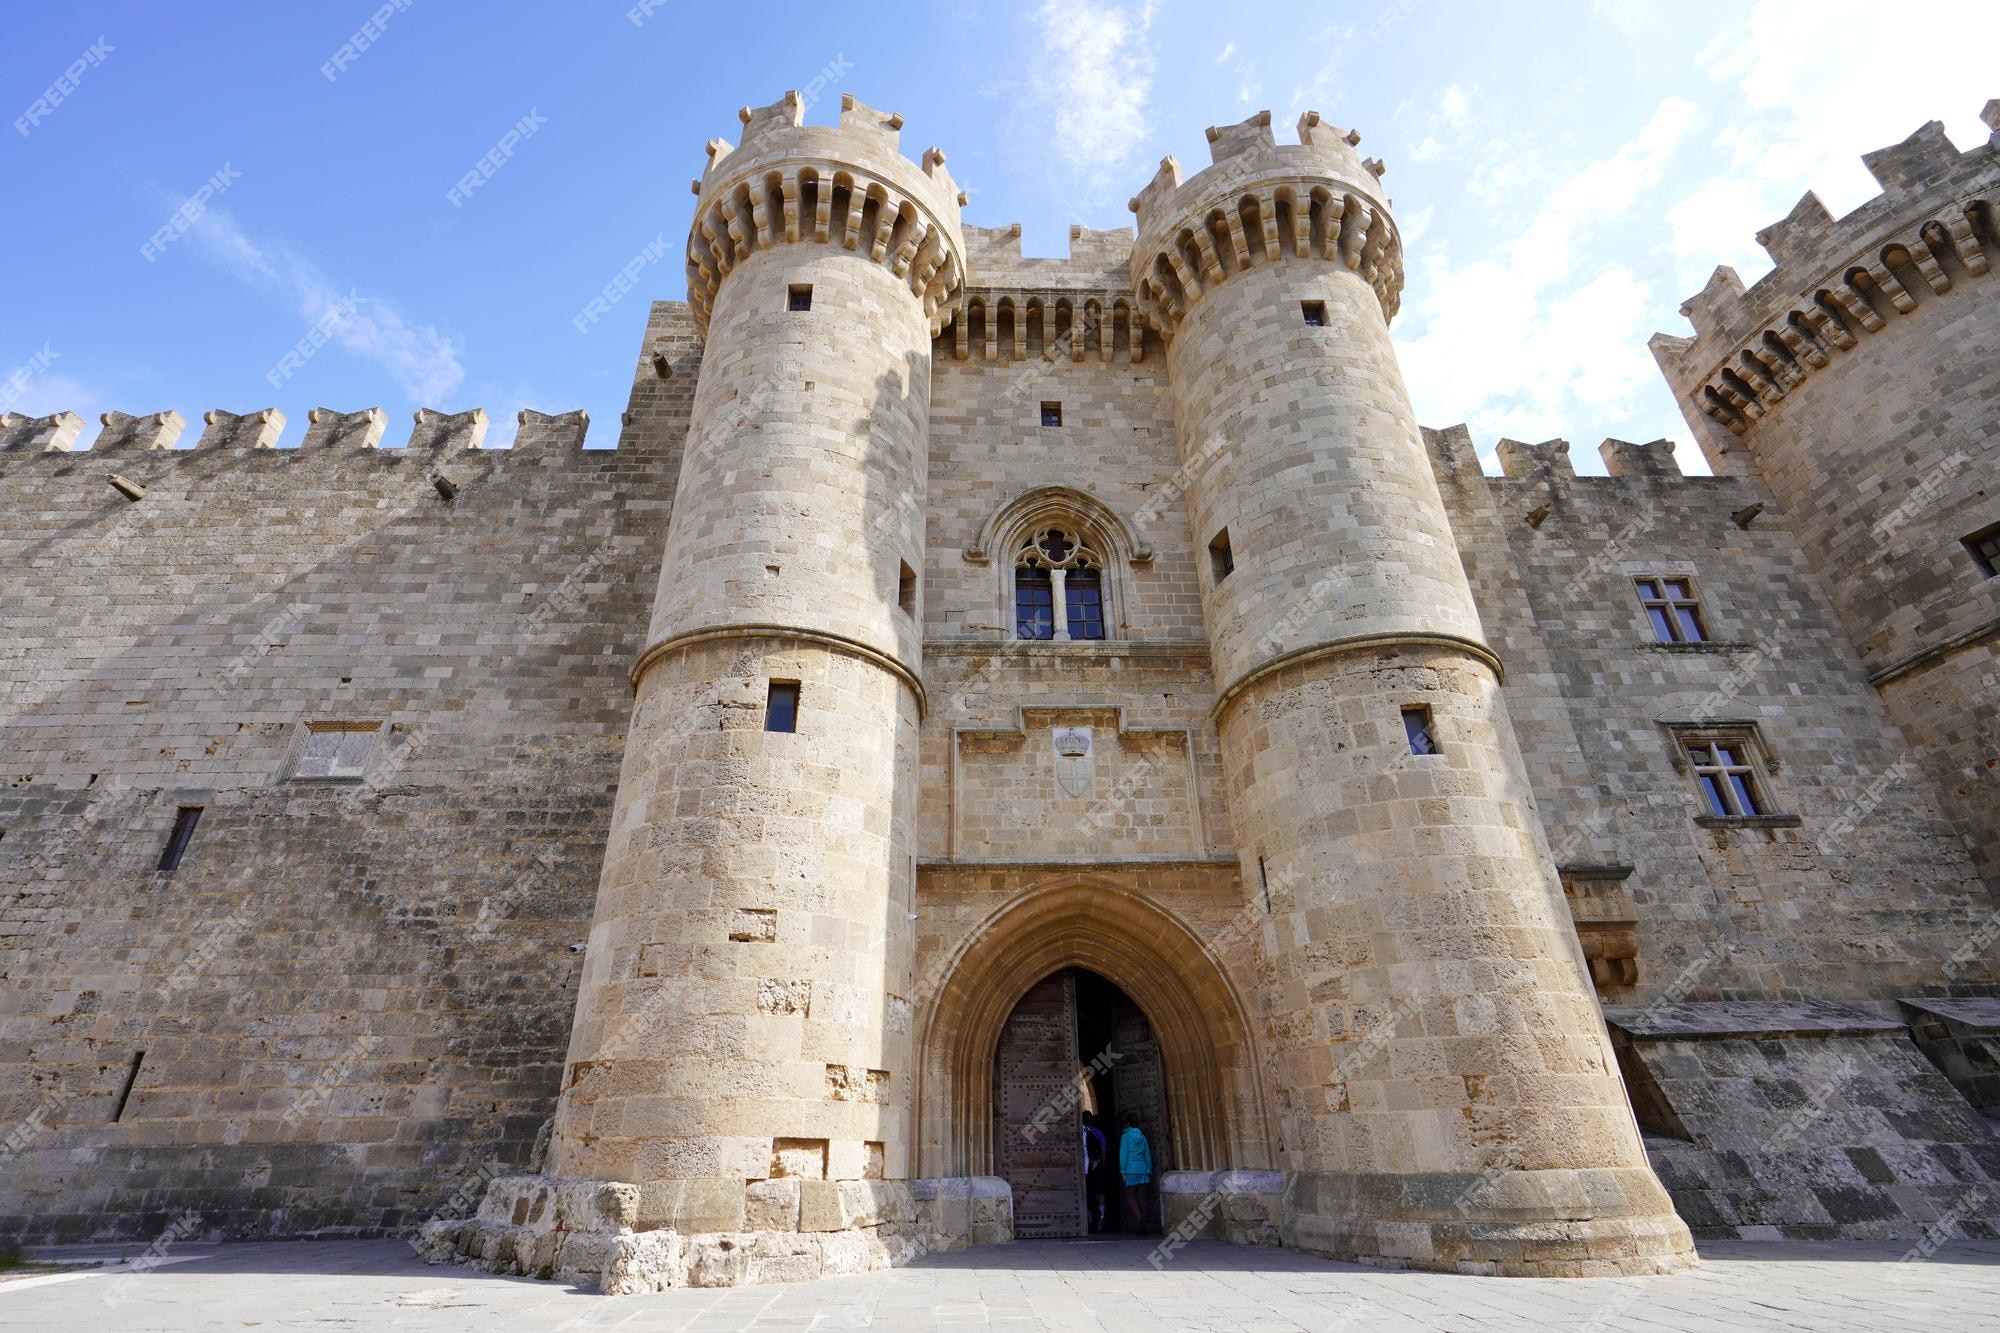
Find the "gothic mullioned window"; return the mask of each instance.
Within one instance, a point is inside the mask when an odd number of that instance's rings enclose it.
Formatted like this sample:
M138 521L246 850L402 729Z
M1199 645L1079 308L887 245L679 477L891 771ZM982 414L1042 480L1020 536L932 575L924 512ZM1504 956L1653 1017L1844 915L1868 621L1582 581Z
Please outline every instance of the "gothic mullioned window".
M1015 637L1027 640L1101 640L1106 637L1103 595L1103 561L1082 536L1062 528L1050 527L1034 532L1017 551L1015 566Z

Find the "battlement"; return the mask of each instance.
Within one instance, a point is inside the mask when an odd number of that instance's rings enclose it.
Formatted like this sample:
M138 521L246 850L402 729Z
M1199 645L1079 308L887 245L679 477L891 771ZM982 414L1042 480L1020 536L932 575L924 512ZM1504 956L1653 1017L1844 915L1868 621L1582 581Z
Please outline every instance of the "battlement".
M804 98L795 89L771 105L738 112L744 128L737 145L711 139L704 175L692 185L700 199L690 231L688 249L689 303L703 332L723 277L753 254L785 242L833 245L867 256L906 280L938 330L941 310L958 290L967 268L959 212L966 199L950 176L943 151L930 147L914 165L900 151L901 115L878 111L843 93L838 126L806 126Z
M1995 140L1960 153L1937 122L1927 123L1902 142L1862 156L1884 193L1835 220L1815 193L1808 192L1789 213L1756 235L1777 267L1747 290L1733 268L1718 267L1706 285L1680 307L1696 332L1693 338L1657 333L1649 345L1677 395L1736 435L1742 435L1777 402L1835 357L1930 299L1947 295L1958 282L1986 276L2000 253L2000 98L1983 112Z
M1024 258L1020 223L1000 227L964 226L968 288L994 289L1067 288L1122 291L1126 288L1135 233L1129 228L1093 229L1073 224L1068 230L1069 252L1066 258Z
M1387 319L1399 310L1403 274L1400 239L1380 187L1381 162L1358 155L1359 134L1324 124L1316 111L1300 117L1297 144L1277 144L1265 110L1235 125L1208 129L1212 164L1184 181L1177 158L1166 156L1154 178L1129 203L1140 224L1129 275L1150 323L1168 338L1185 310L1209 288L1253 264L1291 257L1340 261L1373 287Z
M179 412L170 410L139 416L115 411L102 414L100 434L86 451L73 449L85 423L75 413L63 412L33 419L16 413L0 414L0 455L9 458L61 453L74 458L102 455L151 454L166 459L213 455L226 449L278 451L288 418L275 407L243 414L218 409L203 414L204 430L192 448L176 447L187 423ZM440 454L470 451L492 454L583 450L589 419L582 409L554 415L523 408L517 415L518 430L511 450L485 447L489 416L482 407L453 414L418 408L404 449ZM308 413L308 429L293 453L380 450L388 416L380 406L346 413L318 407Z

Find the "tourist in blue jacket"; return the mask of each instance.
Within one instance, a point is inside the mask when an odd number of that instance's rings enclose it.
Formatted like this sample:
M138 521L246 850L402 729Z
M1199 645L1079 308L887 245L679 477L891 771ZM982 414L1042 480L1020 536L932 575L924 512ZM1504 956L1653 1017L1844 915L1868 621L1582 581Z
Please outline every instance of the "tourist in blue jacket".
M1136 1234L1146 1234L1151 1228L1150 1198L1152 1174L1152 1159L1149 1145L1136 1112L1126 1112L1122 1119L1125 1126L1119 1144L1119 1169L1124 1183L1123 1200L1124 1221L1128 1230Z

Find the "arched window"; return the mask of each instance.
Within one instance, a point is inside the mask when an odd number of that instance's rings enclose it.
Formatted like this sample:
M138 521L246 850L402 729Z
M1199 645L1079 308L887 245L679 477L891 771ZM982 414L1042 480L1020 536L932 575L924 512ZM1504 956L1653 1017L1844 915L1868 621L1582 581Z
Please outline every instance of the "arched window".
M1015 637L1026 640L1102 640L1106 637L1103 590L1103 561L1083 534L1059 527L1046 527L1033 532L1017 551L1015 566Z

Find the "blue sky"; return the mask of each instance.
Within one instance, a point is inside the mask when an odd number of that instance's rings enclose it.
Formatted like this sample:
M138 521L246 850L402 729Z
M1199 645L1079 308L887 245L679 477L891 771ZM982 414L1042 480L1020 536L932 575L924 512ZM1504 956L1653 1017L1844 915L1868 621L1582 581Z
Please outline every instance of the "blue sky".
M203 410L280 407L296 444L310 407L387 407L398 445L415 407L486 408L503 443L519 408L590 411L592 444L613 444L649 300L684 296L684 239L707 138L736 136L738 107L817 86L809 121L835 119L841 90L906 116L905 148L941 145L970 196L969 223L1023 223L1029 254L1063 254L1067 225L1129 226L1126 202L1168 152L1192 172L1207 161L1203 129L1270 108L1283 138L1306 108L1361 131L1364 151L1385 158L1410 272L1396 334L1420 418L1433 426L1468 420L1484 453L1502 436L1572 439L1578 464L1593 467L1600 438L1687 437L1644 345L1653 330L1686 331L1676 307L1722 262L1752 281L1769 266L1752 237L1812 187L1840 214L1876 192L1857 157L1937 118L1963 149L1986 138L1978 109L2000 90L2000 6L1962 4L1908 26L1880 3L1780 0L1674 5L1612 0L1520 6L1433 0L1233 6L1157 3L716 6L581 0L563 4L406 0L281 5L188 3L19 5L9 14L0 174L10 193L0 335L0 407L32 414L99 412L181 410L195 439ZM662 238L634 291L583 333L572 322L595 294ZM468 195L453 188L524 121L505 163Z

